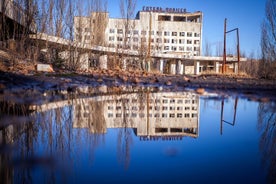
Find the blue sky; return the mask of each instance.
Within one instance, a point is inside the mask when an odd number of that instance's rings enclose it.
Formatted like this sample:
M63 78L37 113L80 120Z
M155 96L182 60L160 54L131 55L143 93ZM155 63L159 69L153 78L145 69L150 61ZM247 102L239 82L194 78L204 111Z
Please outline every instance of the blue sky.
M223 39L224 19L227 18L227 30L230 30L234 28L239 28L240 36L240 48L241 52L246 54L247 56L253 52L255 57L258 57L260 54L260 41L261 23L264 17L265 11L264 12L266 0L197 0L137 0L136 11L142 10L143 5L144 6L160 7L165 8L186 8L187 11L191 12L198 11L202 11L204 16L203 29L203 48L206 40L212 45L213 54L215 54L216 45L220 42L222 45ZM120 11L119 4L120 0L108 0L108 10L110 14L110 17L120 17ZM227 50L234 50L236 43L236 36L234 32L227 34L227 44L228 42Z

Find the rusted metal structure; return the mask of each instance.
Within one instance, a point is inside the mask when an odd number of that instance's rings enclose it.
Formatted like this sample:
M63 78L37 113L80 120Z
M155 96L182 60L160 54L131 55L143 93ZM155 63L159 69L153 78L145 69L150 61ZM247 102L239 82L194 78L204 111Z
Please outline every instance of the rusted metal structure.
M226 62L227 64L226 57L226 39L227 33L229 33L235 31L236 31L237 39L237 62L239 67L240 61L240 55L239 40L239 28L237 28L227 31L227 20L225 17L224 26L224 41L223 56L223 60L222 73L225 73L226 71Z

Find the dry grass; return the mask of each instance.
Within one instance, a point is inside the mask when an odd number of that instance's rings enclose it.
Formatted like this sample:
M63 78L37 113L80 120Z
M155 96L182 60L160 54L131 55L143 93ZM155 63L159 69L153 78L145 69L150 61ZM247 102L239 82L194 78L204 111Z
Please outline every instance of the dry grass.
M35 71L35 67L33 63L26 60L21 57L18 53L10 51L7 49L3 50L0 50L0 69L1 71L5 71L14 72L22 74L27 74L31 72Z

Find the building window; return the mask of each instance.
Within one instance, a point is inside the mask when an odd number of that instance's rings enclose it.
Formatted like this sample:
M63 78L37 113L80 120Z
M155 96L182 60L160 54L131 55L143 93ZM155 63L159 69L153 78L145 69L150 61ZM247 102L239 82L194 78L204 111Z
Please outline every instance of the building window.
M187 44L192 44L192 40L187 40Z
M185 39L179 39L179 44L185 44Z
M162 118L167 118L168 117L167 114L163 113L162 114Z
M172 32L172 36L177 36L177 32Z
M162 36L162 32L161 31L157 31L156 33L158 36Z
M149 30L149 34L154 35L154 31L151 31L151 34Z
M164 50L169 50L169 46L164 46Z
M171 49L172 51L176 51L177 49L177 47L176 46L172 46Z
M176 116L174 115L176 114L173 113L169 114L170 119L171 118L174 118Z
M155 110L159 111L160 110L160 106L155 106Z
M199 44L199 40L194 40L194 44Z
M119 34L123 34L123 29L118 29L117 32Z
M185 36L185 32L181 32L180 31L179 36L184 37Z
M158 133L163 133L168 132L168 128L155 128L155 132Z
M113 110L113 106L108 106L108 110Z
M114 29L110 29L109 33L115 33L115 30Z
M177 44L177 39L173 39L171 40L172 42L170 43Z
M184 46L181 47L180 45L179 50L180 51L184 51Z
M155 99L155 103L161 103L161 100L159 99Z
M175 110L175 107L174 106L170 106L170 110Z
M169 108L167 106L163 106L162 109L163 110L167 110Z
M177 118L182 118L182 113L177 113Z
M184 115L185 118L189 118L190 116L190 114L186 113Z
M170 32L166 31L164 32L164 36L170 36Z
M117 41L123 41L123 38L121 37L117 37Z
M192 51L192 47L187 47L187 49L186 47L187 51Z
M194 47L194 51L199 51L201 49L198 47Z
M170 39L164 39L164 43L170 43Z
M187 32L187 37L192 37L192 32Z
M114 36L110 36L109 39L109 41L114 41L115 37L114 39Z
M153 116L157 118L160 117L160 114L157 113Z
M168 103L168 101L169 100L165 99L164 98L163 103Z
M198 33L194 33L194 37L200 37L200 34Z
M162 43L162 39L158 38L156 39L156 43Z
M113 114L112 113L108 113L108 117L111 118L113 117Z

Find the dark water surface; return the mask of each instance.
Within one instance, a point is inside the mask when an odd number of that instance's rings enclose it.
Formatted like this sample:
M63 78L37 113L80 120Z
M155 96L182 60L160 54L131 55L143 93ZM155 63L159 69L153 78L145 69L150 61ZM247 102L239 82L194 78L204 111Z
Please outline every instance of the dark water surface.
M220 97L215 95L207 96L200 96L191 92L167 92L142 90L144 91L117 94L113 93L107 93L100 95L64 98L57 101L42 101L38 104L19 105L11 102L1 102L0 128L0 183L271 183L275 183L276 157L276 107L275 102L259 102L233 96Z

